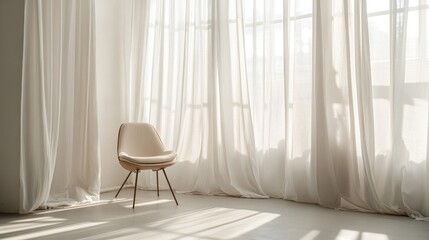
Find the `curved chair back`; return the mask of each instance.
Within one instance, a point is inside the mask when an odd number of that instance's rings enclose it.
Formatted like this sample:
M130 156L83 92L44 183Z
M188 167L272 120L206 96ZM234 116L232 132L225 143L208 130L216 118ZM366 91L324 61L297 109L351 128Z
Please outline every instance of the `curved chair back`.
M122 152L127 154L131 156L136 156L147 157L161 155L164 151L164 147L162 142L156 130L153 125L146 123L125 123L121 125L118 136L118 144L117 151L118 155Z

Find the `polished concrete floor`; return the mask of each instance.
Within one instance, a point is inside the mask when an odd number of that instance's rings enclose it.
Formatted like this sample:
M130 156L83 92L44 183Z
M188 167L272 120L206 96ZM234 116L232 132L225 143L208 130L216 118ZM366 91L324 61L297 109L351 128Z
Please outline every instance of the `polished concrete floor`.
M248 199L228 197L191 195L177 194L179 206L175 205L170 192L162 190L160 198L156 197L156 192L139 190L135 210L132 209L132 189L124 189L117 199L113 200L114 192L103 193L101 202L94 204L77 206L69 208L40 211L33 214L21 216L17 215L0 215L0 239L300 239L304 240L317 239L366 239L387 240L402 239L429 240L429 222L417 221L407 217L340 211L328 209L313 205L298 203L276 199Z

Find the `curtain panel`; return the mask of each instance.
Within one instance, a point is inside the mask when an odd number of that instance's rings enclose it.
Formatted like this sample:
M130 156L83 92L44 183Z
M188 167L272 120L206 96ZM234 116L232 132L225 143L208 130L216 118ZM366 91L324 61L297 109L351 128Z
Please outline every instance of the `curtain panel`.
M205 194L223 194L248 197L277 197L301 202L314 203L328 207L394 214L407 214L412 217L427 220L429 215L428 114L429 85L428 20L428 1L307 0L269 1L240 0L228 1L141 1L135 0L127 10L131 26L124 26L128 40L124 44L126 72L128 121L150 122L158 128L167 146L178 151L178 163L169 171L177 189ZM151 173L145 175L143 187L153 188L155 182Z
M27 213L39 208L72 204L79 202L98 200L99 196L100 174L100 166L98 149L96 91L95 80L95 46L94 29L95 21L93 0L69 1L45 0L27 0L25 4L24 38L21 119L20 198L20 213Z

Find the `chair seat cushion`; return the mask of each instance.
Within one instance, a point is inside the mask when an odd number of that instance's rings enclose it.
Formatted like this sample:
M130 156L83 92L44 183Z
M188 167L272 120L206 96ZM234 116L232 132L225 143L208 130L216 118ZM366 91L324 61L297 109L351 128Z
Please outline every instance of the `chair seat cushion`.
M119 158L120 160L136 164L153 164L166 163L172 161L176 158L176 152L172 151L165 151L164 153L160 155L147 157L143 157L131 156L124 152L120 152L119 154Z

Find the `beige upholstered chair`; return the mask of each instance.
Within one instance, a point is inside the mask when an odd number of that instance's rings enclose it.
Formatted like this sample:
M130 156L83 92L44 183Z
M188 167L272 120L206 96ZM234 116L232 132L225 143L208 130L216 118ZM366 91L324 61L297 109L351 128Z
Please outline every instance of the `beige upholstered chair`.
M167 176L164 169L172 165L176 162L176 153L173 151L165 151L163 144L156 130L153 125L145 123L125 123L120 126L118 137L118 144L117 148L118 158L120 165L127 170L130 171L128 175L118 191L115 197L116 198L133 171L136 173L133 204L134 209L137 186L138 175L141 170L152 170L156 172L157 184L157 193L159 197L159 190L158 171L162 170L166 179L177 206L178 203Z

